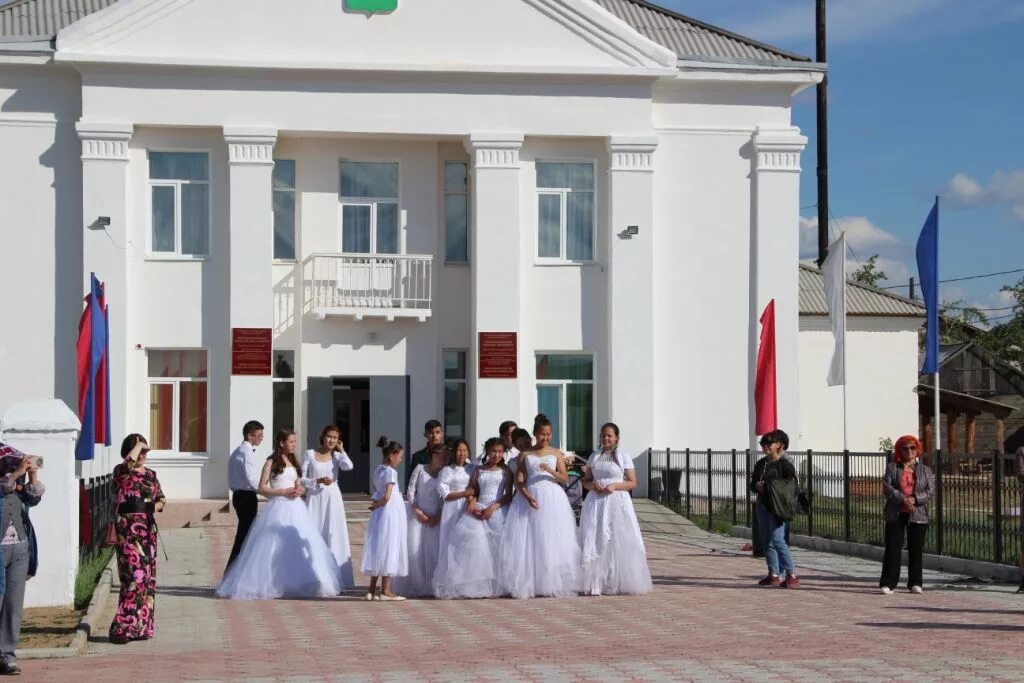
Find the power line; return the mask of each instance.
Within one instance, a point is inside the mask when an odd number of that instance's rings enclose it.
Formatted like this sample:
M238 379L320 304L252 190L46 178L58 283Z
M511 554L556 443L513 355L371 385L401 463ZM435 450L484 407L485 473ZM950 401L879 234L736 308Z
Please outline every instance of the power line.
M955 278L940 280L939 283L945 283L958 282L978 279L1003 275L1020 273L1024 272L1024 268L1019 269L987 273L976 275ZM894 285L879 288L884 290L895 289L905 288L908 285Z

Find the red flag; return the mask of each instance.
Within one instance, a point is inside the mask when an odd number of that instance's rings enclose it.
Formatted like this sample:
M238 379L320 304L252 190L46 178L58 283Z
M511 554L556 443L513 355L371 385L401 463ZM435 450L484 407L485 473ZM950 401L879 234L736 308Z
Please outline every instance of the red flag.
M92 390L91 355L92 331L93 320L91 294L85 297L86 306L80 320L79 329L79 334L76 346L78 382L78 414L82 419L86 415L87 405Z
M765 434L778 428L777 405L775 328L774 298L766 306L760 320L762 327L756 365L754 397L755 401L755 434Z

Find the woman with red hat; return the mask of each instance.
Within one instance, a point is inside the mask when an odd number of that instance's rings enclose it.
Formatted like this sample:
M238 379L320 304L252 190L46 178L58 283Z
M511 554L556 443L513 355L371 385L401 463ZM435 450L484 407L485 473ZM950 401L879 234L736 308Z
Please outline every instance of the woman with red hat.
M902 551L905 538L908 552L908 588L911 593L919 594L923 592L922 559L923 548L929 522L928 505L934 490L934 475L931 469L919 461L921 443L914 435L906 435L899 438L894 447L893 461L887 465L883 481L883 490L886 498L884 511L885 521L885 546L882 572L879 584L881 592L886 595L890 595L899 583Z

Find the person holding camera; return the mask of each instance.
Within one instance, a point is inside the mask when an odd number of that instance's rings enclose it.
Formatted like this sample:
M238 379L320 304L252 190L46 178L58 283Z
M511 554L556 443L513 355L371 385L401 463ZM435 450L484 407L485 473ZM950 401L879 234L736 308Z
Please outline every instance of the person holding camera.
M19 639L26 581L36 573L38 555L35 533L29 518L28 509L38 504L46 488L38 479L38 472L43 460L37 456L25 455L0 443L0 537L0 675L19 675L20 670L16 663L15 652Z
M130 434L123 440L120 453L124 461L114 469L112 485L116 508L115 527L117 540L115 546L120 584L120 591L117 611L109 629L109 641L115 644L124 644L134 640L146 640L154 636L154 623L158 529L153 512L161 512L165 504L165 498L155 472L145 467L149 449L147 440L140 434Z

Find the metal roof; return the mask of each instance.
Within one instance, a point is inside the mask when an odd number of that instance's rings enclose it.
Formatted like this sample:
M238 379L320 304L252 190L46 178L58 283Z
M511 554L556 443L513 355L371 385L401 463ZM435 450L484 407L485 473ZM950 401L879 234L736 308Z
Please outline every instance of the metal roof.
M796 63L807 66L808 58L786 52L662 8L643 0L591 0L647 38L675 52L680 60L714 61L782 65ZM0 42L11 43L54 39L58 31L84 17L114 4L118 0L15 0L7 5L0 5Z
M776 48L663 8L645 0L592 0L597 4L629 25L649 39L675 52L680 60L713 61L784 65L796 62L805 67L812 61L808 58Z
M117 1L115 0L16 0L8 4L0 6L0 40L13 38L19 40L42 39L46 40L54 38L59 30L77 21L83 17L103 9Z
M925 309L923 304L891 293L848 280L847 297L847 316L881 316L924 317ZM801 264L799 276L799 312L803 315L828 315L826 300L823 275L819 269Z

